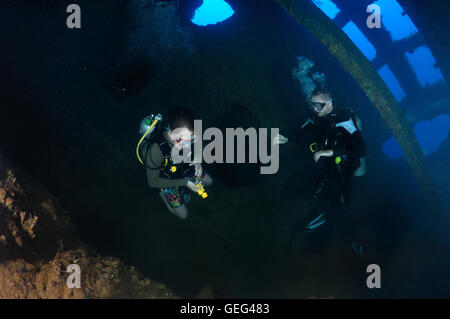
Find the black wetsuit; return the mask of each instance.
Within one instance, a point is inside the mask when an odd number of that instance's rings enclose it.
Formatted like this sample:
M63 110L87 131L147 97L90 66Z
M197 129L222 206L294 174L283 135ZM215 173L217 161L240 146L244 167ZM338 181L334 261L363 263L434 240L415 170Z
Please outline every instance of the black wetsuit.
M314 143L310 146L316 151L325 150L333 150L333 156L329 157L321 156L318 162L314 162L314 168L317 172L317 177L313 184L312 194L314 199L306 224L300 221L296 225L289 244L290 248L295 237L298 232L304 230L308 233L312 231L319 235L310 237L314 242L313 247L320 248L319 242L325 243L336 235L341 234L348 240L352 242L356 240L356 219L354 213L349 210L352 180L355 172L361 164L361 158L365 156L365 148L359 120L353 111L347 108L335 108L333 112L323 117L311 116L313 122L298 131L294 136L294 141L298 138L300 133L305 134L304 130L313 130L313 134L307 134L315 137L307 143ZM307 228L312 224L320 225L313 228ZM317 232L314 230L327 230Z
M360 128L358 128L358 120L354 112L350 109L341 109L336 110L322 118L315 117L314 124L319 130L319 134L317 142L317 150L333 150L333 156L329 157L322 156L317 163L319 174L314 186L314 195L316 198L320 196L328 184L334 184L334 194L330 200L337 204L341 203L348 207L350 203L351 186L354 173L361 164L361 158L365 156L365 148Z

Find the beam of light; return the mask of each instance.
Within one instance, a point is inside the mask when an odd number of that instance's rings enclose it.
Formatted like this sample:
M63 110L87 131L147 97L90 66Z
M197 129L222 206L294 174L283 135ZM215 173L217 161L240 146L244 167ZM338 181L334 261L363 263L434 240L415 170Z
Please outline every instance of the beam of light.
M191 21L196 25L205 26L218 23L224 21L229 18L234 14L234 10L231 7L226 1L222 0L204 0L201 6L195 10L195 14Z

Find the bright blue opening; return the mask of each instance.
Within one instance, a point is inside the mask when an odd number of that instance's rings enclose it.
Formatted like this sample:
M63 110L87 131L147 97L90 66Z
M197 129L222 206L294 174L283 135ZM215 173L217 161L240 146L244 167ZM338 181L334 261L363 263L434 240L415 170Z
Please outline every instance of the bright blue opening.
M226 1L222 0L204 0L201 6L195 10L194 18L191 21L195 24L202 26L210 25L212 24L216 24L225 20L232 16L234 14L234 10L231 7Z
M435 68L434 66L436 62L431 52L427 46L422 46L418 48L410 55L407 51L405 54L419 81L422 86L430 85L444 79L439 68Z
M408 15L401 15L404 11L402 7L394 0L378 0L374 3L380 6L382 19L382 23L385 27L391 34L391 36L394 41L406 38L418 32L418 30L414 24L411 20Z
M385 65L380 69L378 71L379 74L391 91L396 99L398 101L402 100L405 96L406 95L404 91L399 82L388 66L389 65Z
M428 155L438 150L439 147L444 140L448 138L448 134L450 130L450 114L444 114L438 116L431 120L425 120L417 123L414 129L416 137L424 153ZM382 145L383 151L389 159L395 159L405 157L401 150L400 146L394 137L393 137Z
M373 60L376 56L376 50L366 37L364 35L352 21L349 21L342 29L349 37L362 52L369 60Z
M334 19L336 16L340 11L334 3L330 0L313 0L313 3L325 13L330 19Z

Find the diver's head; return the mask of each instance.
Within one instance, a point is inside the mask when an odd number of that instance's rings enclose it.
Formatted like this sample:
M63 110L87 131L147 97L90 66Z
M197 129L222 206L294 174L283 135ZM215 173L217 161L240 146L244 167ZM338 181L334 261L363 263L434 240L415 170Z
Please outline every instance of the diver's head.
M323 117L329 114L333 111L333 105L331 95L328 91L321 89L317 89L313 91L312 96L310 101L311 103L311 108L319 117Z
M169 130L167 133L168 138L173 145L177 145L182 147L187 146L191 144L195 141L194 130L194 115L190 109L185 107L172 107L169 111L168 116Z

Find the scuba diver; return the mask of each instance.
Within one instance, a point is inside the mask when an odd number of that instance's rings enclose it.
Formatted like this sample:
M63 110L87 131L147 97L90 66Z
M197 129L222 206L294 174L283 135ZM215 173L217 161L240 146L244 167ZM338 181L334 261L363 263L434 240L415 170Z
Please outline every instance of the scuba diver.
M363 254L361 244L357 241L354 226L354 214L350 209L351 187L354 176L364 176L366 171L365 148L362 133L362 126L361 121L354 111L349 108L335 108L331 95L327 90L317 89L311 94L310 107L314 114L300 127L301 131L309 126L316 129L318 134L318 141L309 145L319 172L318 176L313 186L313 209L309 221L304 230L309 233L328 225L343 234L345 238L351 241L353 250L359 255ZM288 138L278 134L273 143L283 144L288 142ZM295 231L291 238L291 245L298 231Z
M193 164L175 159L173 155L185 150L190 151L192 145L196 139L194 135L194 115L187 107L174 107L169 110L168 115L168 123L162 122L162 114L146 116L141 122L140 127L141 138L136 149L138 160L145 166L146 170L147 183L152 188L160 188L159 194L164 203L171 213L182 219L186 219L188 215L188 211L186 204L190 198L190 194L187 190L198 193L203 198L207 197L204 186L211 185L213 181L211 177L204 171L199 163ZM187 155L191 157L191 152Z

